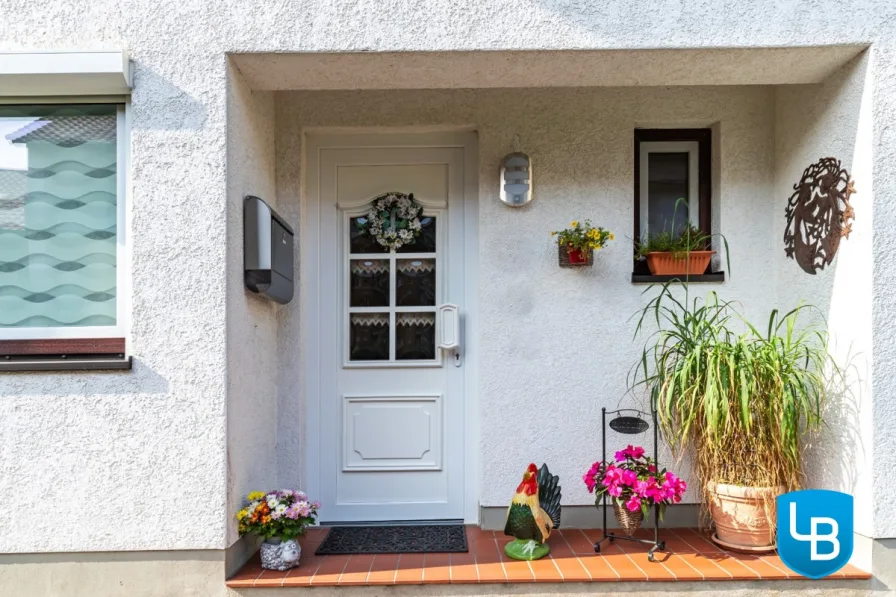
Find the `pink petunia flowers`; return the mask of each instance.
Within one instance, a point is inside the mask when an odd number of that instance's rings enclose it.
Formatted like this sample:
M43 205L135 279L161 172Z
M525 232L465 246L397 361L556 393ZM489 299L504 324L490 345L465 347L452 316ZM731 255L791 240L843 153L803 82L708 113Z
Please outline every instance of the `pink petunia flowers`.
M583 476L583 480L590 493L595 493L598 501L606 494L632 512L642 511L646 516L653 505L659 505L661 517L667 504L680 502L687 488L687 483L666 469L658 470L656 464L652 459L645 457L644 447L628 445L624 450L616 452L614 463L595 462Z

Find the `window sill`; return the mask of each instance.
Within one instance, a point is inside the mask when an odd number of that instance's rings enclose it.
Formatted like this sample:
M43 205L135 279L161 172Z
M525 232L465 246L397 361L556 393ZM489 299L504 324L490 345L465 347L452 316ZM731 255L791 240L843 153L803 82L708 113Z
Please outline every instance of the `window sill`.
M87 356L81 357L67 357L63 356L49 357L15 357L5 356L0 361L0 372L56 371L94 371L117 370L132 370L132 356L112 358Z
M0 340L0 372L43 371L79 371L128 370L132 369L132 358L125 356L125 338L95 338L93 339L70 339Z
M631 273L631 284L661 284L674 281L692 283L721 283L725 281L725 272L716 272L707 274L687 276L671 275L661 275L641 274Z

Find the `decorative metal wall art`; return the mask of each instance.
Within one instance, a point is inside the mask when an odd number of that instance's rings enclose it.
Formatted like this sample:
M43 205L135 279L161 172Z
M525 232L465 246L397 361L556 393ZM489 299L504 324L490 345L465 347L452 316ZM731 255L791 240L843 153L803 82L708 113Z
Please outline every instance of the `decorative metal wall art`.
M785 256L795 259L804 272L814 275L832 263L842 238L849 238L855 213L850 203L850 196L856 192L847 169L842 168L841 161L827 156L805 170L799 183L793 186L794 192L789 199L786 211L787 226L784 234Z

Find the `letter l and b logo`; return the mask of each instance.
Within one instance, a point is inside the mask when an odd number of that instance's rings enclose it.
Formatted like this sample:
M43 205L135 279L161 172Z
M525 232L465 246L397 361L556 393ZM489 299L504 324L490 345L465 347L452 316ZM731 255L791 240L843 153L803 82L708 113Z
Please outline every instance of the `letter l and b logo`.
M853 552L853 496L844 493L827 490L804 490L782 494L777 499L777 543L779 555L786 565L796 572L810 578L817 579L834 573L848 562Z

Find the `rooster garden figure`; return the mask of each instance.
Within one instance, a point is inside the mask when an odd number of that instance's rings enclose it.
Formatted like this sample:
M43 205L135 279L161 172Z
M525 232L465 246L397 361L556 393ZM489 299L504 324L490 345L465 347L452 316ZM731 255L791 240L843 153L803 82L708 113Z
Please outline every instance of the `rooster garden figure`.
M533 462L527 468L513 498L507 513L507 518L504 533L516 538L505 546L505 552L509 557L519 560L535 560L543 557L549 553L549 547L546 542L552 530L559 527L561 510L561 489L558 484L560 477L551 475L545 463L538 470Z

